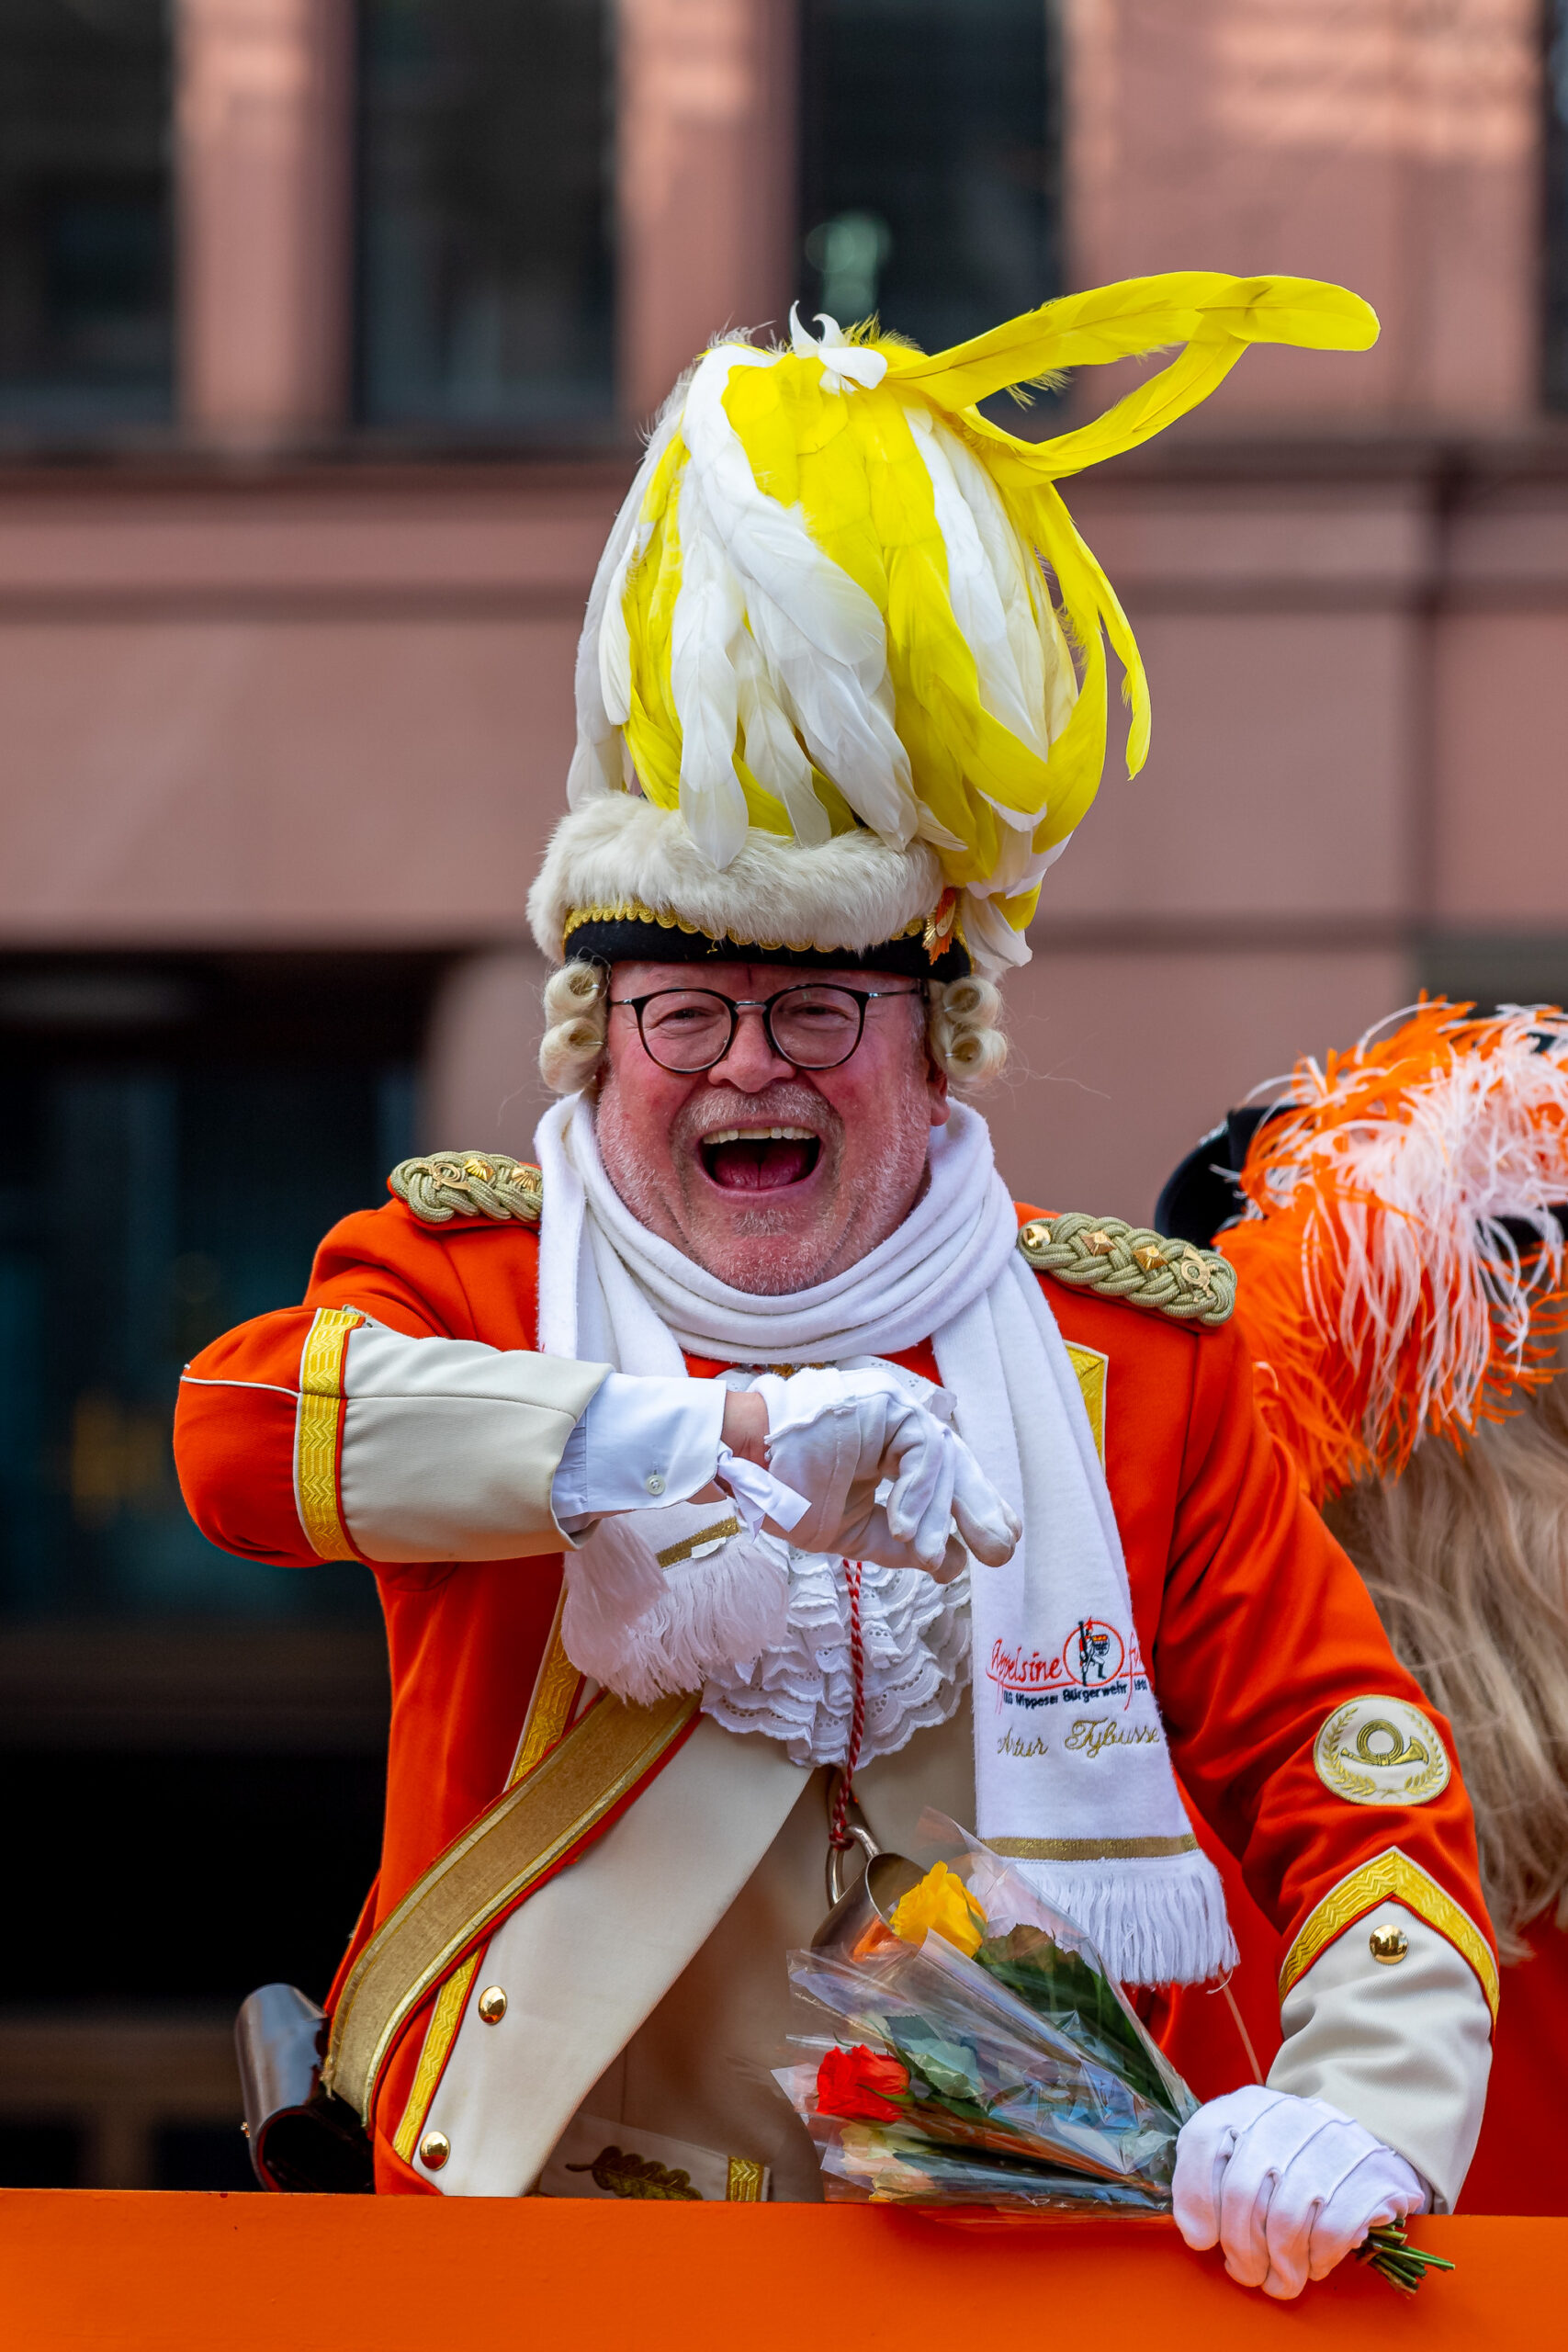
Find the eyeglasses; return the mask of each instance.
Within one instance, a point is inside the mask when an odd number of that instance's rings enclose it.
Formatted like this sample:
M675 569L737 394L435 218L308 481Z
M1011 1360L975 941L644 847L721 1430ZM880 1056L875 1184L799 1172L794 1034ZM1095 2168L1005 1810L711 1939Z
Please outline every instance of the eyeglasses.
M611 1004L633 1011L644 1049L659 1066L676 1074L694 1074L716 1066L731 1050L741 1012L755 1010L761 1014L764 1034L774 1053L801 1069L824 1070L842 1065L855 1053L863 1034L866 1006L879 1000L924 996L923 986L895 990L859 990L835 984L794 985L766 999L737 1001L709 989L664 989L635 999L611 999Z

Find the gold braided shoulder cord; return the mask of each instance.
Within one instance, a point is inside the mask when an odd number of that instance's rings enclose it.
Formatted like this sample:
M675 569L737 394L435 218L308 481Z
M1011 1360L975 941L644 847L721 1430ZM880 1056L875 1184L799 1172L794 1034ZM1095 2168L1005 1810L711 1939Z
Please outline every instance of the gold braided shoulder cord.
M1220 1254L1111 1218L1096 1218L1081 1213L1066 1213L1055 1217L1032 1219L1020 1230L1019 1246L1028 1264L1065 1283L1205 1328L1218 1328L1235 1312L1236 1272Z
M1279 1988L1281 2001L1326 1948L1382 1899L1393 1897L1423 1919L1451 1943L1474 1971L1495 2021L1499 1996L1498 1971L1491 1950L1474 1921L1444 1889L1398 1848L1391 1848L1349 1873L1317 1904L1293 1939L1280 1973Z
M542 1208L542 1177L538 1167L496 1152L453 1151L406 1159L392 1170L388 1182L391 1189L423 1222L438 1226L457 1217L487 1216L496 1221L538 1225Z

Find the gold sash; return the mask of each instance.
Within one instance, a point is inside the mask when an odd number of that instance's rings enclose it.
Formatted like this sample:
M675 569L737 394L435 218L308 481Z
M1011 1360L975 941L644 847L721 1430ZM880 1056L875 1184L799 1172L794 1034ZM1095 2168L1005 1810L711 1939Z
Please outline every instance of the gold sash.
M351 1970L333 2016L322 2084L368 2120L379 2076L403 2024L464 1952L535 1889L660 1768L695 1721L698 1694L678 1694L649 1708L631 1707L607 1696L597 1701L576 1726L439 1856L378 1929Z

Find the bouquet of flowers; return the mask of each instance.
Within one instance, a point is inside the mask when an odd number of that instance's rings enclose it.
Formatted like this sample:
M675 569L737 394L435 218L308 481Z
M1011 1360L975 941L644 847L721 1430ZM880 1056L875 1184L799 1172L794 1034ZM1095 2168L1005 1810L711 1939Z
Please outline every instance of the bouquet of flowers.
M953 1829L948 1858L924 1872L900 1856L880 1855L831 1913L812 1949L788 1956L795 1989L833 2020L833 2039L795 2041L802 2059L774 2075L818 2143L829 2200L980 2206L1010 2213L1169 2213L1178 2133L1199 2103L1146 2031L1089 1939L989 1849ZM1363 2252L1393 2285L1413 2287L1426 2262L1396 2229L1372 2233Z

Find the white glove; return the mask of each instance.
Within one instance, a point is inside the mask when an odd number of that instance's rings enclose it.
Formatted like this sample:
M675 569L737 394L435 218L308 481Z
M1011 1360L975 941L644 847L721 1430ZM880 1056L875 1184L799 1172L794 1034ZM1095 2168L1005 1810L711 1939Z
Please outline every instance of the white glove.
M964 1566L965 1547L986 1565L999 1566L1011 1556L1021 1532L1019 1521L980 1471L971 1453L939 1414L946 1392L929 1389L923 1406L889 1372L808 1370L785 1379L770 1374L753 1383L769 1408L769 1468L784 1484L807 1498L808 1510L790 1530L791 1542L803 1550L864 1559L893 1568L921 1568L940 1582L951 1581ZM892 1485L885 1504L877 1503L877 1488L885 1480Z
M1412 2165L1328 2102L1249 2086L1204 2105L1179 2133L1173 2188L1174 2217L1188 2246L1201 2250L1221 2244L1228 2275L1281 2301L1298 2296L1309 2278L1322 2279L1374 2226L1426 2209L1427 2190Z

